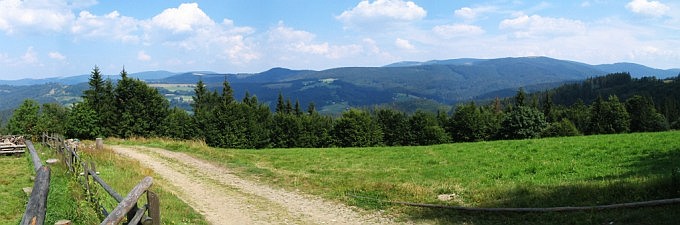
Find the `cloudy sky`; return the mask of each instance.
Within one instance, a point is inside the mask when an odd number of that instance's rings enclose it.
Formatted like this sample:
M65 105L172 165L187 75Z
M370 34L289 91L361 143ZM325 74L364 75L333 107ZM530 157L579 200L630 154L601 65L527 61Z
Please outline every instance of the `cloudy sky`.
M380 0L360 1L338 0L218 0L193 2L169 0L0 0L0 79L37 78L86 74L97 64L107 74L116 74L124 67L130 72L166 70L175 72L205 70L228 73L263 71L273 67L316 70L347 66L380 66L394 62L408 60L420 61L468 57L483 58L530 56L545 56L594 64L621 62L633 62L659 68L680 68L680 2L667 0L603 0L557 1L492 0L484 1Z

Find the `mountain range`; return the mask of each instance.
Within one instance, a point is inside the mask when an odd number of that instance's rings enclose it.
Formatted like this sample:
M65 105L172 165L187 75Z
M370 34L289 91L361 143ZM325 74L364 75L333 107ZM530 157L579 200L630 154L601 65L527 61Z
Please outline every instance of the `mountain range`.
M458 102L510 96L515 93L518 88L523 87L528 91L535 91L555 87L566 82L573 82L617 72L628 72L634 77L654 76L658 78L674 77L680 74L680 69L663 70L632 63L622 63L594 65L545 57L521 57L515 58L480 59L467 58L418 62L411 61L395 63L381 67L344 67L318 71L310 70L294 70L283 68L274 68L260 73L244 74L225 74L206 71L179 73L164 71L153 71L129 74L158 88L176 105L188 106L187 101L193 93L190 87L201 79L211 89L220 90L223 80L229 81L237 98L242 98L246 91L257 96L260 102L272 104L280 93L294 101L298 100L304 106L312 102L323 112L337 112L349 107L358 107L383 104L410 104L415 101L431 104L454 104ZM31 85L32 89L43 91L33 93L28 97L39 98L43 102L55 101L65 104L71 102L80 95L79 90L87 88L88 75L68 77L43 79L27 79L10 81L0 80L0 91L8 98L22 99L28 96L18 96L13 94L27 93L15 90L19 86ZM0 100L0 110L15 107L17 103ZM118 79L118 75L109 75L109 79ZM38 88L44 85L53 85L48 88ZM173 88L174 85L185 88Z

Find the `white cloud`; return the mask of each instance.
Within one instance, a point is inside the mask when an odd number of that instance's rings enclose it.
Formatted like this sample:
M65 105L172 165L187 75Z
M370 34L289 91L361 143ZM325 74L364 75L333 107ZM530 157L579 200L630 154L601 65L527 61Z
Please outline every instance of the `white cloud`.
M475 20L483 14L485 13L498 11L497 10L497 8L492 6L484 6L480 7L477 7L473 8L467 7L463 7L454 11L454 16L461 18L468 21Z
M543 17L538 15L534 15L530 16L526 15L520 15L515 18L502 20L498 27L501 29L512 30L516 31L513 33L516 38L528 38L542 36L559 35L579 33L584 32L586 28L585 24L578 20L573 20L562 18Z
M357 6L350 10L345 11L335 18L344 23L346 27L350 27L358 25L377 23L402 22L409 22L419 20L425 17L427 14L426 10L411 1L395 0L376 0L372 2L365 0L358 3Z
M466 7L464 7L454 11L454 15L461 18L468 20L471 20L476 18L477 14L472 8Z
M442 37L447 38L455 37L474 36L481 35L485 33L484 29L478 26L465 24L453 24L449 25L443 25L435 26L432 30L434 33Z
M142 50L137 53L137 59L140 61L150 61L152 59L150 55L149 55L144 51Z
M32 46L27 49L27 50L21 58L22 62L28 64L33 64L38 62L38 57L36 52L34 51Z
M410 42L410 41L404 39L398 38L397 38L394 43L399 48L407 50L413 50L416 48Z
M87 11L81 11L77 19L71 28L71 33L88 38L108 38L124 42L125 43L135 43L140 40L139 33L138 35L140 21L137 20L131 17L121 16L116 10L110 13L102 16L96 16Z
M73 20L74 16L66 2L62 1L41 1L1 0L0 5L0 29L9 34L25 32L56 32L60 31L68 25Z
M249 27L241 27L235 26L233 21L228 19L223 19L222 23L218 23L213 20L199 7L197 3L187 3L175 8L166 9L161 13L148 20L141 22L144 33L144 42L148 45L153 45L160 42L163 45L181 49L217 59L227 60L230 64L243 64L260 58L260 54L255 49L253 44L246 40L246 36L254 33L254 29Z
M150 20L153 26L169 30L174 33L191 32L203 27L210 27L216 24L215 22L199 8L197 3L185 3L176 8L170 8L155 16Z
M658 1L638 0L633 0L626 4L626 8L635 13L644 15L648 16L657 17L665 15L670 9L670 7Z
M49 58L57 60L64 60L67 58L64 55L59 52L55 52L57 51L53 52L49 52L48 55Z
M327 42L319 43L315 41L316 35L306 31L298 30L285 26L284 22L279 22L278 26L269 30L268 33L268 39L269 45L282 51L281 54L288 54L285 52L294 52L315 55L321 55L333 59L342 58L351 55L356 55L364 50L361 46L352 44L348 45L332 45Z

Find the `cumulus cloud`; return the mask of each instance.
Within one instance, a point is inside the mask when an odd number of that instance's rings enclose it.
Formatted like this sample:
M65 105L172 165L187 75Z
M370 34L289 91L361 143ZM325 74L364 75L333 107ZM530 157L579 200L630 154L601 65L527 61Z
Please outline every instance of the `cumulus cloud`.
M463 7L454 11L454 16L461 18L465 20L474 20L481 16L482 14L495 11L497 9L494 7L488 6L485 6L481 7L477 7L473 8L467 7Z
M149 61L151 60L151 56L146 53L146 52L142 50L137 53L137 59L141 61Z
M137 20L131 17L121 16L116 10L110 13L102 16L97 16L87 11L81 11L78 17L71 28L71 32L79 36L90 38L109 38L127 43L130 42L134 43L140 41L139 32L140 21Z
M473 25L463 24L453 24L449 25L442 25L436 26L431 30L436 34L445 38L459 37L470 36L475 36L484 34L485 32L481 27Z
M306 31L294 29L286 26L283 22L279 22L278 26L269 30L268 33L268 41L270 46L273 46L284 52L294 52L315 55L321 55L330 58L335 59L357 54L362 51L362 47L358 45L332 45L327 42L320 43L315 41L316 35Z
M416 47L412 45L409 40L401 39L402 38L398 38L395 40L395 44L398 48L408 50L414 50L415 48Z
M8 0L0 1L0 29L9 34L20 32L57 32L67 27L74 18L74 16L66 2L62 1L51 1L53 2L36 1Z
M409 22L419 20L425 17L427 14L426 10L411 1L395 0L376 0L372 2L365 0L358 3L357 6L350 10L345 11L336 18L345 24L346 27L375 23L404 22Z
M176 8L170 8L155 16L150 20L153 26L169 30L175 33L190 32L202 27L209 27L214 25L215 23L212 19L199 8L197 3L185 3Z
M648 16L657 17L665 15L670 9L670 7L658 1L638 0L631 0L626 6L627 9L637 14L640 14Z
M530 16L526 15L520 15L512 19L506 19L500 22L499 29L512 30L516 31L513 33L516 38L526 38L544 36L580 33L586 29L584 23L578 20L573 20L562 18L543 17L538 15L534 15Z
M64 55L60 53L55 51L56 52L49 52L48 55L49 58L57 60L64 60L67 58Z

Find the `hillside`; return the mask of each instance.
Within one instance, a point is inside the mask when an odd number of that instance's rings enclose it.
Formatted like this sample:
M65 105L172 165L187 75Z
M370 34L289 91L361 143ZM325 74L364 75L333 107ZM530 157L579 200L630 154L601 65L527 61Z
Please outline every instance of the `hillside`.
M402 62L380 67L350 67L336 68L319 71L307 70L292 70L284 68L274 68L260 73L244 74L225 74L208 71L177 73L158 71L135 73L129 75L154 85L175 105L188 109L191 98L193 85L200 79L212 90L221 90L221 84L225 79L230 82L237 99L242 98L246 91L257 96L260 102L273 103L280 92L294 101L299 100L304 107L313 101L321 112L336 113L350 107L359 107L373 105L387 105L412 106L425 104L424 108L435 109L440 104L454 104L461 101L478 100L512 96L520 86L529 91L540 91L556 87L565 83L577 82L592 77L600 76L613 72L629 71L633 77L649 76L666 77L679 73L680 69L670 70L662 70L631 63L620 63L604 65L593 65L544 57L521 57L517 58L480 59L467 58L421 62ZM37 80L28 79L13 81L0 81L0 85L4 84L13 86L1 86L5 95L0 104L0 110L14 108L25 98L33 98L42 103L49 102L71 103L81 95L82 83L87 81L88 75L71 77L43 79ZM14 86L32 84L28 92L26 87L18 88ZM118 76L107 76L111 79L118 79Z
M676 132L667 132L588 136L507 141L496 141L428 146L353 148L243 150L210 148L199 143L161 140L106 140L117 144L143 145L180 152L229 168L241 177L314 195L367 209L400 215L405 218L440 224L569 224L650 224L677 224L678 205L555 213L539 213L463 212L446 209L423 210L379 201L401 201L454 206L483 207L547 207L603 205L680 197L677 186L678 179L677 162L680 158L680 142ZM153 150L147 149L134 152L146 153ZM188 168L183 165L174 168ZM443 195L449 198L437 198ZM163 158L170 158L166 153Z

